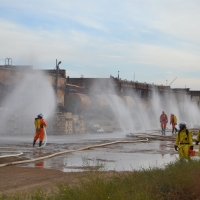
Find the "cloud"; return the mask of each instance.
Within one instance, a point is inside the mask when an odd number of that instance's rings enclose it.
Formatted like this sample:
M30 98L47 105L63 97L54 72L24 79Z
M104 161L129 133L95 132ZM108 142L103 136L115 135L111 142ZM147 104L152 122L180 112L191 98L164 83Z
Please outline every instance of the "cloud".
M42 68L50 68L57 58L62 60L62 67L65 67L72 74L79 74L75 68L83 71L85 76L105 76L115 73L119 70L124 79L132 79L133 71L144 81L154 82L154 80L165 82L167 80L174 78L169 76L179 74L179 78L184 77L192 72L198 74L200 60L199 56L200 52L199 41L200 26L198 22L200 17L199 7L200 3L196 0L192 1L153 0L151 1L147 0L101 1L95 2L90 0L84 1L77 0L73 1L54 0L44 1L37 0L33 2L23 0L19 0L16 5L11 1L3 2L0 6L1 17L0 22L1 29L0 36L1 50L0 48L1 57L12 57L13 61L30 62ZM187 80L193 84L192 78ZM167 72L174 72L171 75ZM82 66L81 70L78 66ZM149 78L149 71L151 75Z

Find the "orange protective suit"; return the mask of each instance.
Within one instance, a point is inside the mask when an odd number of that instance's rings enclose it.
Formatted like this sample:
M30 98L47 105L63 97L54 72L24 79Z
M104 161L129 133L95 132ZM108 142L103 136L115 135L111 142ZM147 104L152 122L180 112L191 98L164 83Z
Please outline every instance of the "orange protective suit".
M177 132L177 128L176 127L177 123L177 119L175 115L173 114L171 114L170 119L170 123L172 126L172 134L173 134L175 130L175 134Z
M168 118L164 111L162 111L162 114L160 116L160 122L163 136L164 134L165 136L165 132L166 126L168 122Z
M163 112L165 111L163 111L160 117L160 119L161 127L166 128L166 124L168 123L168 118L166 114Z
M41 143L44 139L44 133L45 135L44 128L42 128L47 126L47 125L44 119L42 119L36 118L34 122L36 129L35 135L34 137L34 141L37 141L38 137Z

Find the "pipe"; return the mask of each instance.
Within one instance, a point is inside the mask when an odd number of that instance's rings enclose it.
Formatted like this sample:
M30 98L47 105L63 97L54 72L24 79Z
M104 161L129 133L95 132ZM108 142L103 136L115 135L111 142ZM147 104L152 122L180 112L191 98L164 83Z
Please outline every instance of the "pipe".
M143 142L147 142L148 140L148 138L146 138L144 139L128 141L116 141L107 143L99 144L91 146L84 147L76 150L71 150L60 152L54 153L50 155L37 158L29 160L17 161L8 163L0 164L0 167L4 167L6 166L19 164L28 163L36 161L42 160L53 157L67 153L70 153L80 151L87 150L93 148L105 146L119 143L128 143Z

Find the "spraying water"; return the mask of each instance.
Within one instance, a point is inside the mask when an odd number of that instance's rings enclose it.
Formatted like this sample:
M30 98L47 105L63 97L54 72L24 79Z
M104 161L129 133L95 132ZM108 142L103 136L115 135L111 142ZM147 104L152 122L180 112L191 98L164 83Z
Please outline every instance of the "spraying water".
M114 85L111 81L110 85L106 85L109 90L109 94L101 94L109 106L109 110L107 107L106 109L112 112L117 120L119 125L123 132L127 133L141 132L145 132L148 130L160 130L160 116L163 110L168 115L168 121L167 128L171 130L170 120L170 116L172 113L177 116L178 122L182 121L186 121L188 128L193 128L195 125L200 124L200 110L197 102L191 101L190 96L185 93L181 93L177 94L172 90L169 92L160 93L160 91L153 89L149 98L145 99L141 97L141 93L133 90L125 93L117 91L113 86ZM99 82L94 84L93 89L100 91L104 86L100 85ZM127 96L132 99L134 103L131 104L124 101L123 99Z
M10 135L29 134L29 133L34 134L34 119L39 113L43 113L45 119L47 120L52 115L55 110L56 106L56 100L55 93L49 81L45 75L40 72L33 72L31 73L24 73L12 88L9 94L5 98L1 105L0 124L0 130L1 134L5 133Z

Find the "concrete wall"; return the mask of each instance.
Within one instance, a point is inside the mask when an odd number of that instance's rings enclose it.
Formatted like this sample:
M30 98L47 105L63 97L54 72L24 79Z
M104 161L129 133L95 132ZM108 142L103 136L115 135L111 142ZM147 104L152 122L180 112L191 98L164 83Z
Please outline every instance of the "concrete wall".
M56 71L54 70L33 70L30 68L23 70L23 68L19 70L19 69L14 66L6 67L8 66L0 66L0 102L3 98L22 78L28 74L31 74L35 72L41 71L45 75L47 79L51 84L54 89L55 89L56 81L56 74L52 72ZM57 101L59 106L64 106L65 88L66 83L65 70L60 70L60 72L58 78L58 84L57 97Z

